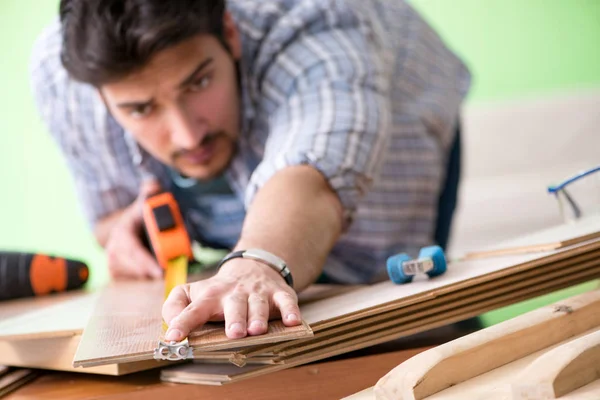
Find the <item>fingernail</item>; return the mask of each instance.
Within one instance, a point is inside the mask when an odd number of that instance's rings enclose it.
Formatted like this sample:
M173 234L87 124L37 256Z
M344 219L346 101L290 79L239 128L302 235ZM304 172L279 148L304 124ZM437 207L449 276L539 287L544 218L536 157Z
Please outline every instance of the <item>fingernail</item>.
M244 334L245 332L244 328L241 323L234 323L230 325L229 330L234 333L239 334Z
M287 321L292 322L298 322L300 320L298 316L298 315L291 313L286 316Z
M252 321L250 325L250 328L254 330L259 330L264 329L265 326L263 322L262 321L254 320L256 321Z
M183 334L180 330L176 329L170 329L166 332L165 336L165 340L168 341L178 341L182 340L184 335Z

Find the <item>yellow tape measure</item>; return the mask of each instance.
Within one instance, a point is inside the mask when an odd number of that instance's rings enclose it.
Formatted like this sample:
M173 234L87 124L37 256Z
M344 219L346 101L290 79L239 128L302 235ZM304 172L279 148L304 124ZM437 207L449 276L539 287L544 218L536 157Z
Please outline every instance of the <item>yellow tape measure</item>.
M165 291L164 298L166 299L169 295L172 289L179 285L184 285L187 281L188 260L187 256L181 256L170 260L167 264L165 275Z
M167 267L165 273L165 278L164 299L166 300L170 293L176 286L184 284L187 282L188 259L185 255L171 260L167 263ZM169 326L163 320L163 337L166 332Z
M168 328L167 322L163 321L162 326L162 337L154 353L154 358L160 360L170 360L174 361L188 359L193 357L193 352L189 345L188 339L186 338L180 342L176 343L168 343L163 340ZM165 274L165 287L164 296L165 300L176 286L187 283L188 256L182 256L173 259L168 262Z

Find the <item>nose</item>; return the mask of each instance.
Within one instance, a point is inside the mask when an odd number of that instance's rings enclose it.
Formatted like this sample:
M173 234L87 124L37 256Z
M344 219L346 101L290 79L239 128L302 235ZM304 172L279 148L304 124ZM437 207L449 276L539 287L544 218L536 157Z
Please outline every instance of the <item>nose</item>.
M177 108L171 111L169 130L170 128L171 142L177 147L183 149L192 149L198 146L206 135L208 131L206 124L197 120L187 111L181 108Z

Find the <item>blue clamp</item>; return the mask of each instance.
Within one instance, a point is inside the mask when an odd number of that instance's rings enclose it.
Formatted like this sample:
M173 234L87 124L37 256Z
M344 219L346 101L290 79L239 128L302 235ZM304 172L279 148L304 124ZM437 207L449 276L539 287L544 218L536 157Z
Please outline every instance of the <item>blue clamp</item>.
M387 271L390 278L395 284L404 284L412 281L414 276L418 274L427 274L430 278L441 275L447 271L447 264L445 254L441 247L437 246L429 246L421 249L417 259L413 259L408 255L404 253L399 254L389 257L387 261Z

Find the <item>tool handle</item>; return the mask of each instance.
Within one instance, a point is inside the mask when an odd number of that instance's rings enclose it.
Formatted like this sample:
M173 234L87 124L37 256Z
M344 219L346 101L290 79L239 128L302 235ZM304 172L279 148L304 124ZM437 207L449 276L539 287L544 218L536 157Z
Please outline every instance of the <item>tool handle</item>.
M81 261L36 253L16 252L0 252L0 300L5 300L28 297L39 296L81 288L87 281L89 277L89 267Z

